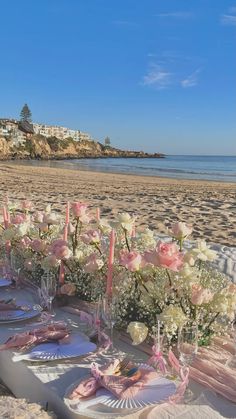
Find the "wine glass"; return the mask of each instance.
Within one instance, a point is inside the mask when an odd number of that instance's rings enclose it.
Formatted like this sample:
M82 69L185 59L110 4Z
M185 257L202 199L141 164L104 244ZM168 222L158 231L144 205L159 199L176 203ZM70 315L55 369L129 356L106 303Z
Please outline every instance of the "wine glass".
M114 326L116 322L116 306L114 298L107 296L103 298L102 303L102 318L106 326L108 327L110 336L110 344L108 350L107 348L107 353L112 354L116 352L113 343L113 338Z
M189 372L189 367L192 363L197 354L198 348L198 330L197 325L185 325L179 329L178 340L178 349L180 356L179 358L181 363L182 363L181 370L185 378ZM191 390L189 389L185 390L184 400L186 403L192 401L194 396ZM187 382L186 385L188 384L188 380Z
M56 296L57 286L56 276L48 272L41 278L41 290L43 295L46 299L48 312L53 316L55 315L55 312L53 310L52 303L55 296Z
M20 273L22 268L21 263L18 256L12 251L10 255L10 271L11 269L12 278L15 282L16 284L16 286L18 286L20 281Z
M226 362L226 366L232 369L236 369L236 316L235 318L231 325L231 333L234 340L235 352L235 354Z
M164 329L163 324L159 319L159 316L157 316L157 322L156 326L153 327L153 336L154 344L153 349L154 355L152 364L154 368L159 370L162 376L166 376L168 374L167 367L167 363L165 358L168 354L168 347L169 347L168 343L167 336Z

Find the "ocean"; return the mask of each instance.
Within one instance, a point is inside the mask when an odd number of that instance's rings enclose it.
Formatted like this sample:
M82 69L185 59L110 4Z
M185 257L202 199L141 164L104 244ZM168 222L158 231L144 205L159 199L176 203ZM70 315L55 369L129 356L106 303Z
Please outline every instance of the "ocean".
M147 158L108 158L86 159L63 160L57 161L31 161L17 162L15 163L37 166L42 166L73 169L112 173L133 174L151 176L157 176L180 179L189 179L210 180L230 182L236 182L236 156L207 156L185 155L170 155L163 159Z

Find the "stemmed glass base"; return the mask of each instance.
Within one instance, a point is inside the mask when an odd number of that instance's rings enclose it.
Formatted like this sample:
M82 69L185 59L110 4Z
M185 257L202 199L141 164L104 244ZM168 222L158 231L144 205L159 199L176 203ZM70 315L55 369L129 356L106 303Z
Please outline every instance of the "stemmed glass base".
M187 388L184 394L183 399L183 403L188 404L195 400L196 399L196 395L188 388Z
M56 314L53 308L53 304L51 303L53 303L53 299L49 299L48 302L47 306L48 312L49 313L51 317L55 317Z

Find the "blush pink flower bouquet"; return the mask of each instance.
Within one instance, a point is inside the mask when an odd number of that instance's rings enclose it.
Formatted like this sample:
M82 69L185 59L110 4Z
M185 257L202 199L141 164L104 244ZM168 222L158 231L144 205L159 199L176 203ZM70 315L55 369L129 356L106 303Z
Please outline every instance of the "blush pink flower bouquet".
M114 229L116 237L112 278L112 291L116 298L118 318L116 323L125 327L129 322L136 321L145 323L149 330L155 325L157 315L164 321L166 333L174 340L179 327L186 323L198 323L201 342L206 345L213 335L225 333L226 328L234 314L236 303L236 293L224 275L211 268L211 263L217 256L204 240L186 241L192 233L192 226L180 221L172 225L168 237L160 237L150 229L137 226L137 217L126 213L118 214L112 221L100 217L100 211L89 207L86 203L78 202L71 203L65 226L65 215L52 211L50 204L43 210L34 212L32 204L26 200L17 205L11 205L4 213L1 231L1 257L10 259L9 255L14 254L22 268L23 275L37 284L44 272L49 270L59 277L62 265L64 272L64 283L58 284L62 294L72 295L76 294L79 298L91 301L95 301L106 292L107 285L110 231Z

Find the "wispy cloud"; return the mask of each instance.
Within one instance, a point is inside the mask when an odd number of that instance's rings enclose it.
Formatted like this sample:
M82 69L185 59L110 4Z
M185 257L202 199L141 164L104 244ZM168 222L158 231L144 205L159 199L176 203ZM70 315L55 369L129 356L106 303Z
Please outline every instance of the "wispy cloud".
M116 20L112 22L114 25L121 26L131 27L138 26L138 24L136 22L127 20Z
M182 87L184 88L188 88L196 86L198 83L198 74L200 73L201 69L198 69L196 70L180 82Z
M186 19L193 18L194 14L192 12L184 11L180 11L176 12L160 13L154 16L156 16L162 18L171 18L182 19Z
M236 24L236 6L233 6L228 9L227 14L223 14L221 17L221 23L224 25L231 26L235 26Z
M147 73L143 78L143 80L142 84L145 86L150 86L155 88L159 90L167 88L171 83L171 73L165 70L158 64L151 64L149 69Z

